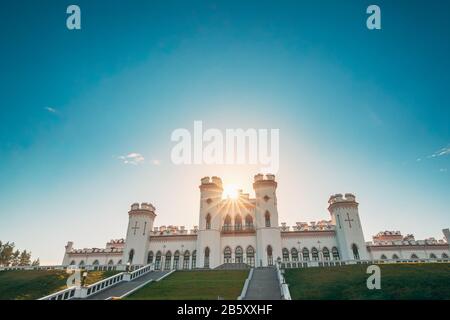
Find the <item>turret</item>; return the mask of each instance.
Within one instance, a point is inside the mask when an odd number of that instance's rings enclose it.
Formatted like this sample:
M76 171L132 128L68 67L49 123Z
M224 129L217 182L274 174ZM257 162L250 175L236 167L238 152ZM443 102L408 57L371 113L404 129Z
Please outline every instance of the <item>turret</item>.
M350 193L346 193L344 198L341 193L330 196L329 201L328 200L329 205L328 209L332 218L332 222L335 226L337 241L339 245L341 259L346 260L365 260L369 258L366 246L358 210L359 205L354 195Z
M126 263L130 263L133 265L143 265L147 263L147 258L149 242L149 236L153 226L154 220L156 216L155 212L155 208L152 204L144 202L145 203L133 203L129 212L129 220L123 260Z
M256 260L257 266L262 266L273 265L276 261L278 257L281 257L281 236L278 219L277 200L276 193L277 183L275 180L275 175L271 174L262 175L261 173L254 176L253 188L255 192L256 204L256 211L255 209L256 221L257 249L257 255Z

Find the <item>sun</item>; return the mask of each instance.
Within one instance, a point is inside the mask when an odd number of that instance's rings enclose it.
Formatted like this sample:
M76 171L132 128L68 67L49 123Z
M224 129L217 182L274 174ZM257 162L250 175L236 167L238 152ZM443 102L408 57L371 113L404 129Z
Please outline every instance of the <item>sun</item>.
M233 185L229 184L231 185L226 185L224 188L222 196L223 199L237 199L239 196L238 188L234 185Z

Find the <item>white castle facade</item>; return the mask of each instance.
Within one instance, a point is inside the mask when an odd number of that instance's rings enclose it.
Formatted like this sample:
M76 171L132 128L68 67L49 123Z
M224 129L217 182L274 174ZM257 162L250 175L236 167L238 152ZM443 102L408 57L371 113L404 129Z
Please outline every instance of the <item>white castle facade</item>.
M296 226L290 227L279 223L276 192L277 186L275 176L258 174L254 178L253 186L255 193L254 199L240 191L237 199L223 198L222 180L218 177L206 177L200 180L200 198L199 225L188 231L183 227L168 226L154 227L156 215L155 207L149 203L133 204L130 211L126 240L113 240L107 243L106 248L74 249L72 241L67 243L62 265L96 266L139 265L154 263L156 269L176 269L215 268L232 263L237 264L246 264L253 267L270 266L279 261L284 265L297 267L331 265L372 260L397 262L404 261L448 261L449 253L450 234L448 229L444 229L444 239L438 241L433 238L416 241L412 235L402 236L400 232L380 232L369 242L365 241L357 203L354 194L338 194L330 196L328 209L331 219L310 223L298 222Z

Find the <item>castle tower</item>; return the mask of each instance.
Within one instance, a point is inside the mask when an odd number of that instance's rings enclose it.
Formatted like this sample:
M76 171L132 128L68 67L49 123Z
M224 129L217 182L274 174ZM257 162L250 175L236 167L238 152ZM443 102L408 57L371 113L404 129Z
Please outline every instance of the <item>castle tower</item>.
M340 194L332 195L328 201L329 205L328 209L331 215L332 222L335 226L337 242L338 243L340 256L342 260L364 260L369 259L358 210L358 202L356 202L354 194L346 193L345 198Z
M125 263L129 262L133 265L143 265L147 264L147 258L150 232L153 228L154 220L156 216L155 212L155 208L152 204L146 203L138 204L140 203L133 203L129 212L129 220L123 259L121 260Z
M218 177L205 177L201 179L200 190L200 203L199 228L197 238L197 261L196 259L197 268L201 268L205 267L214 268L220 265L221 257L221 225L222 219L220 209L220 204L222 200L222 195L223 191L222 180Z
M276 193L277 183L273 174L267 174L265 178L262 174L257 174L254 178L253 187L255 191L256 205L255 213L256 221L255 225L256 229L256 240L257 244L256 255L256 266L260 266L275 265L277 259L282 256L281 253L281 233L279 228Z

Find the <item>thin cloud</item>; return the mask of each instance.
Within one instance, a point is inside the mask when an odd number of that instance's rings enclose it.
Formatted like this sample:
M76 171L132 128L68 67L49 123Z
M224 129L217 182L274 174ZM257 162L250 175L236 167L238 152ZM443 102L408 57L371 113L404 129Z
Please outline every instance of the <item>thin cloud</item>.
M136 153L135 152L131 153L127 154L129 155L121 156L117 157L125 164L138 165L143 163L145 159L144 158L140 153Z
M450 146L449 146L442 148L431 155L430 154L429 158L434 158L443 156L448 155L450 154Z
M45 107L44 109L50 113L56 114L57 112L57 110L51 107Z

